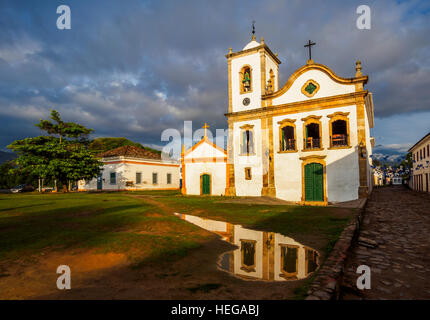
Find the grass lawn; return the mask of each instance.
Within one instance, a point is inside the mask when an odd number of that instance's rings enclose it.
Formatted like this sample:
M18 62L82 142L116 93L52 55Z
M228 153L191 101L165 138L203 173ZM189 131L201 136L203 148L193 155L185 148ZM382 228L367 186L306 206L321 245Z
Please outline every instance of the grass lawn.
M171 194L162 201L176 209L178 213L192 214L217 220L226 221L235 224L240 224L249 228L258 230L276 232L288 236L300 238L313 235L317 235L321 238L327 241L327 251L338 238L349 220L356 209L348 209L333 207L299 206L291 205L263 205L244 203L229 203L230 197L213 197L185 196Z
M125 252L132 260L153 259L161 255L166 255L172 257L185 255L188 249L198 247L199 236L197 232L198 228L167 214L160 212L153 206L135 198L119 193L76 193L60 194L16 194L0 195L0 261L20 258L29 255L36 255L46 249L60 250L65 249L92 248L102 252Z
M172 290L179 290L176 297L182 298L182 292L188 292L185 298L192 298L191 294L208 294L205 298L252 298L240 295L252 287L253 283L236 282L232 283L210 269L215 264L218 253L214 252L207 253L207 263L203 269L199 267L200 259L193 254L212 246L213 236L196 226L174 216L173 212L195 215L242 225L252 229L281 233L320 251L325 258L352 215L354 210L330 207L311 207L280 205L261 205L229 201L230 197L213 197L183 196L177 191L146 191L134 192L47 194L0 194L0 279L9 277L11 283L16 283L16 278L26 284L26 291L33 285L18 270L15 275L10 275L16 268L14 262L39 258L39 267L44 260L43 255L50 252L65 254L79 250L100 253L117 253L125 255L134 270L145 270L153 265L153 269L143 275L153 274L157 286L170 289L166 295L170 298ZM261 292L253 298L265 297L274 290L279 290L278 295L286 295L285 290L275 284L261 285ZM119 280L110 286L123 286L128 289L135 282L127 282L119 275ZM308 280L300 285L295 295L303 299ZM169 272L157 273L164 265L178 265ZM183 290L184 277L193 283ZM25 295L13 292L17 298ZM145 286L137 285L136 292ZM145 295L158 293L152 290ZM157 298L166 297L160 293ZM82 297L77 293L76 299Z

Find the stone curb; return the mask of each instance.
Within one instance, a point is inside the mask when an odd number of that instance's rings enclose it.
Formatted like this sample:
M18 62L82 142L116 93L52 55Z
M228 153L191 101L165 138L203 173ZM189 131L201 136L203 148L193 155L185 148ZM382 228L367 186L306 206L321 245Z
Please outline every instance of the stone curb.
M360 205L357 212L342 232L332 251L321 268L318 272L314 280L310 286L306 300L337 300L339 297L340 289L340 285L344 274L344 270L348 253L350 249L356 241L358 237L364 214L364 209L367 203L367 199L364 199Z

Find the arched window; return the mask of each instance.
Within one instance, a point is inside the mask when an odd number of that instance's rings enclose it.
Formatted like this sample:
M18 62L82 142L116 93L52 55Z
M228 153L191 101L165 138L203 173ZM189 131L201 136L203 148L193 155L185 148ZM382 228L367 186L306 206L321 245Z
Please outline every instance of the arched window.
M280 276L286 278L291 278L296 276L298 272L298 251L299 247L291 245L288 245L280 244L281 248L281 272Z
M304 148L302 149L307 150L322 149L321 130L321 125L320 120L321 116L309 116L306 118L302 119L304 122Z
M243 66L240 72L240 77L239 75L240 83L240 92L241 94L244 93L252 92L252 68L248 65L244 66Z
M295 130L295 126L294 122L297 120L293 119L285 119L277 123L281 126L279 126L279 130L280 152L293 152L297 151L296 137Z
M254 240L245 240L241 239L241 269L247 272L255 272L256 260L256 241Z
M328 116L330 119L329 123L330 139L330 148L346 148L350 147L349 125L349 121L348 114L350 113L337 112Z
M241 127L242 131L241 132L241 155L253 155L255 154L254 145L254 137L253 126L251 125L245 125Z

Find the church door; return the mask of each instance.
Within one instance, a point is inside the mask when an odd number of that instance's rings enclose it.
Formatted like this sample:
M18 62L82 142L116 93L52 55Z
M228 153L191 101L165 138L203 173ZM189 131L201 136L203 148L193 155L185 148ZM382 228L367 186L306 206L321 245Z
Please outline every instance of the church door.
M202 189L202 194L210 194L210 176L207 174L203 174L201 179Z
M305 166L305 201L324 201L323 180L323 165L316 163L311 163L306 165Z
M102 185L103 181L102 178L102 174L99 174L97 177L97 190L102 190Z

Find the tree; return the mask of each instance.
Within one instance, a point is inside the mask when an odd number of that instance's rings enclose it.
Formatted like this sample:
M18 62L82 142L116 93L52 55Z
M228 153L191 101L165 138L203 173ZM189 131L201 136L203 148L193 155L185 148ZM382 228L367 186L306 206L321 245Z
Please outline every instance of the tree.
M51 109L51 119L55 121L55 124L49 120L42 120L36 125L42 130L47 132L48 136L41 136L15 141L7 147L13 150L19 155L16 161L18 168L13 169L23 175L35 174L40 178L46 179L50 178L59 180L63 186L64 193L68 191L68 182L84 179L88 180L97 177L103 165L88 149L89 140L88 136L93 130L72 122L63 122L58 112Z
M413 166L412 157L412 153L410 152L408 152L405 157L405 159L401 162L401 166L402 164L404 168L412 168Z

